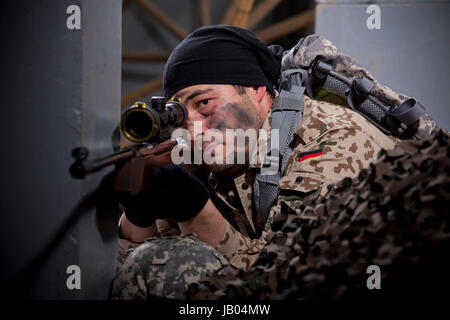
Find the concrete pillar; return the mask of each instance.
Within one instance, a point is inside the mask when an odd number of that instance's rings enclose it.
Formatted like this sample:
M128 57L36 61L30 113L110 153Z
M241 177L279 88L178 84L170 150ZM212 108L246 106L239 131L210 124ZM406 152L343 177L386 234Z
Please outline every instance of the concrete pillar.
M32 1L10 1L2 13L2 21L8 28L2 28L3 52L1 61L4 81L2 87L3 111L0 137L3 150L1 160L1 224L0 239L2 256L1 271L2 294L7 298L23 297L37 299L106 299L115 268L117 228L117 213L111 203L89 198L90 193L97 188L101 180L112 168L105 169L83 180L73 180L68 171L72 162L71 149L83 145L89 148L93 157L105 155L113 151L111 136L120 116L121 42L121 0L55 0L51 1L37 0ZM81 289L68 289L66 280L75 272L67 268L73 265L80 267ZM80 9L80 26L77 25L77 8Z

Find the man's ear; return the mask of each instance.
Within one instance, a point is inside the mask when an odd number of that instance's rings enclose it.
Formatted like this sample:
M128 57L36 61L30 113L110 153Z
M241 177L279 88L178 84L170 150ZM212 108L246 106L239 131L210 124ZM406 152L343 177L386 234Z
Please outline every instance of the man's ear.
M253 86L253 88L255 91L255 98L256 98L258 103L261 103L263 100L267 91L267 88L264 86Z

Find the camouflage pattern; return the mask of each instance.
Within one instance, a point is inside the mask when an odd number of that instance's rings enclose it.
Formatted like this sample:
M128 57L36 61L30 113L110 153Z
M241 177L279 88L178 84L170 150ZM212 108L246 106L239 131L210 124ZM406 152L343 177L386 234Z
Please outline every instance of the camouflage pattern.
M124 299L144 300L154 298L176 298L187 289L189 284L199 282L201 278L213 272L224 275L228 264L227 260L209 246L198 240L194 234L188 234L177 237L167 237L163 238L153 237L147 240L128 255L118 271L112 287L111 299L115 300Z
M212 275L200 283L192 284L185 298L190 299L313 299L382 298L391 300L438 297L448 288L450 276L448 272L450 264L446 256L450 250L450 177L450 142L448 132L440 131L426 140L404 140L394 150L382 150L377 160L364 169L354 179L346 178L328 187L324 196L305 200L296 209L284 201L275 211L272 227L267 236L267 243L251 268L247 270L230 267L226 275ZM368 265L378 265L381 271L381 290L368 290L366 284L368 276L367 270Z
M252 188L256 167L249 170L243 175L233 179L220 179L214 175L210 176L209 183L223 202L225 209L229 211L233 221L228 221L224 236L215 249L235 267L248 270L258 258L267 241L267 237L272 227L272 221L283 205L287 205L294 209L298 208L305 199L316 197L327 192L327 186L346 177L354 177L373 160L381 149L392 149L399 140L385 136L362 116L347 108L329 103L310 99L304 95L305 106L304 112L299 128L295 133L297 143L286 166L285 174L280 181L281 193L275 206L271 209L266 225L262 225L259 215L255 212L252 206ZM120 265L125 257L120 254L129 253L140 244L119 239L119 263ZM157 225L160 235L176 235L180 232L175 225L158 221ZM319 151L323 154L317 158L312 158L299 162L299 155L313 151ZM270 122L266 119L264 127L268 127Z
M398 218L396 211L378 212L376 205L383 205L383 209L396 206L397 189L393 194L383 194L384 183L400 184L400 173L404 174L405 186L412 186L408 174L413 166L407 165L413 155L403 151L397 173L390 167L394 162L385 163L387 153L384 151L376 166L371 164L381 150L392 150L399 141L396 138L385 136L362 116L346 107L312 99L304 95L305 108L299 129L295 132L296 144L280 183L281 193L275 206L271 209L267 223L264 225L252 205L253 182L257 166L250 167L246 174L232 179L222 179L211 174L209 182L228 213L229 220L221 242L213 249L209 247L207 255L215 254L227 260L229 265L221 271L225 276L216 274L199 286L198 281L203 274L192 279L188 297L223 298L225 297L285 298L285 297L313 298L314 287L322 288L328 275L321 272L337 261L350 270L333 269L338 275L361 277L366 275L360 271L379 251L362 249L362 262L349 265L357 257L349 247L350 243L343 240L353 241L362 246L373 230L377 236L378 226L388 223L382 219L387 215ZM122 239L119 241L119 262L125 263L120 267L117 280L115 281L115 298L146 298L153 295L178 297L171 283L175 281L179 295L188 286L167 276L175 276L177 272L173 266L163 269L151 269L151 256L173 254L155 242L146 242L141 246ZM338 52L337 49L328 41L315 35L303 39L297 48L283 57L283 68L309 65L319 53L332 62L334 70L348 76L364 75L374 81L377 94L384 97L381 101L397 104L407 98L379 85L370 74L360 67L354 61ZM178 235L180 232L176 225L160 221L157 224L160 235ZM403 250L401 246L389 247L393 237L387 238L388 246L379 252L389 255ZM419 125L427 134L433 131L433 120L421 121ZM375 175L378 179L388 179L390 173L398 175L381 182L373 182ZM199 243L192 243L191 248L186 245L182 257ZM156 293L146 291L151 283L157 289ZM270 129L270 114L266 120L263 128ZM347 192L349 186L359 186L360 189ZM331 288L329 297L339 297ZM414 142L402 143L403 149ZM171 239L161 243L169 246ZM320 196L322 201L314 202ZM405 214L405 208L398 212ZM166 270L174 270L175 275ZM160 288L170 288L167 292ZM357 238L346 239L351 235Z
M175 220L171 219L158 219L155 221L156 231L156 236L159 238L171 236L178 236L182 234ZM134 242L123 238L119 238L117 260L117 270L119 270L127 256L133 252L135 248L137 248L141 243ZM124 212L122 207L122 213ZM119 221L119 225L122 223ZM123 214L121 218L123 218Z
M429 136L440 129L435 122L428 113L424 112L426 113L420 117L418 123L417 121L409 126L414 129L416 132L416 136L418 139L422 139L427 137Z
M252 210L252 186L255 172L251 170L229 182L213 177L210 180L217 193L234 213L238 230L229 224L222 240L215 248L228 259L233 266L244 269L251 267L266 243L268 233L271 229L272 221L284 203L294 209L298 208L305 199L323 195L327 192L327 186L346 177L353 178L374 160L381 149L392 149L398 141L396 138L386 136L373 126L363 117L350 109L325 102L313 100L304 95L305 109L299 128L296 132L297 143L287 163L285 173L279 182L281 191L277 203L270 211L268 221L265 226L261 225L257 213ZM313 152L320 152L321 156L300 161L300 155Z
M328 40L318 35L314 34L301 39L297 45L289 51L284 54L282 61L282 70L297 68L309 68L317 57L322 57L324 62L331 64L332 70L350 79L355 79L356 77L363 76L373 81L374 85L370 93L385 104L391 106L396 106L410 98L405 95L396 93L386 86L382 86L373 76L372 74L359 65L359 63L352 58L342 53ZM436 124L426 112L411 128L416 130L416 137L421 138L428 137L430 134L438 129Z

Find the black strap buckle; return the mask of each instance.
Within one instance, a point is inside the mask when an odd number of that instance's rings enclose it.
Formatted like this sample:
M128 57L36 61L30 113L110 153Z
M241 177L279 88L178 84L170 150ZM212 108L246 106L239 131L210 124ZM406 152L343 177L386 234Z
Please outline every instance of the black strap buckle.
M362 76L357 78L353 81L349 92L347 98L348 105L353 109L356 110L367 98L374 85L373 81L365 77Z
M331 65L322 61L319 59L313 63L308 71L310 76L306 84L306 92L310 98L314 98L314 93L315 89L322 86L325 82L327 77L332 69Z

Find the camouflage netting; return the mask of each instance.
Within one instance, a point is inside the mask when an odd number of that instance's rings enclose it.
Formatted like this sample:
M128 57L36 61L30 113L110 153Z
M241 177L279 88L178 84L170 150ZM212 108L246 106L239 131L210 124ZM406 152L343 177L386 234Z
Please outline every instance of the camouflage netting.
M438 293L438 288L448 289L450 266L447 256L450 252L449 200L450 196L450 148L448 132L440 131L429 138L421 141L403 140L398 147L390 151L382 151L378 159L354 179L347 178L332 186L325 196L307 201L296 211L285 205L275 217L274 225L267 244L256 262L248 272L230 268L226 276L216 274L207 278L199 284L192 284L189 288L186 299L328 299L359 298L377 295L384 298L428 296ZM366 280L370 275L366 273L367 266L377 264L381 270L381 290L367 290Z

